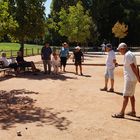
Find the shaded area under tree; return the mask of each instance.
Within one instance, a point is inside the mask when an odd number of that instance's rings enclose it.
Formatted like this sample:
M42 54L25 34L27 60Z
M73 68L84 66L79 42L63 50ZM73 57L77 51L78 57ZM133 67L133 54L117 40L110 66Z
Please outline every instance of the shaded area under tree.
M60 130L67 130L69 125L72 123L64 117L58 117L58 115L62 113L58 112L54 112L52 108L41 109L43 108L37 107L35 105L36 100L33 99L26 95L33 94L39 94L39 93L31 91L28 91L24 89L19 89L21 90L14 90L8 91L0 90L0 125L2 129L7 130L15 126L16 123L20 123L21 124L38 122L40 124L39 126L47 125L51 125L55 127Z

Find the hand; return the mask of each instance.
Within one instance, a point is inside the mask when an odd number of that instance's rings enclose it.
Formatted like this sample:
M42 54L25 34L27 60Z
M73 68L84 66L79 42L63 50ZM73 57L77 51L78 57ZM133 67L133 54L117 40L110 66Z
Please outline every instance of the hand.
M118 63L115 63L115 67L118 67Z

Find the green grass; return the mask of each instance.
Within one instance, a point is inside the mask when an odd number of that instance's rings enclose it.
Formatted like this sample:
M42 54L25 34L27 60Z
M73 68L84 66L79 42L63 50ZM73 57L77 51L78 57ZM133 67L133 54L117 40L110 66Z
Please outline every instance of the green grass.
M17 52L20 48L20 44L18 43L0 43L0 52L3 51L5 51L7 53L7 57L10 57L12 55L12 56L16 57ZM33 54L37 54L38 53L38 49L41 49L43 47L40 45L35 45L29 44L25 44L24 47L24 52L25 56L32 55L32 50L33 52ZM11 54L11 50L12 50L12 54Z

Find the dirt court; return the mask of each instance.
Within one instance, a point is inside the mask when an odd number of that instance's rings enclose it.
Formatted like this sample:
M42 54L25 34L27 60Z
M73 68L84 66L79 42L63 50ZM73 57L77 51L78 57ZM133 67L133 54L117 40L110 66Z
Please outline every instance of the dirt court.
M99 90L104 86L104 74L105 66L96 66L91 64L105 64L105 55L99 55L87 54L85 58L85 64L89 64L83 66L83 72L84 76L75 75L75 70L73 65L67 65L66 72L56 76L52 75L51 76L45 75L41 72L37 75L33 75L30 73L26 73L16 77L9 77L1 78L0 83L0 94L1 98L0 117L0 140L140 140L140 92L140 83L137 84L136 93L136 105L137 117L130 117L126 115L124 119L115 119L111 117L111 114L119 112L122 104L122 95L121 93L123 89L123 70L121 65L115 69L115 93L111 93L102 91ZM33 60L37 62L41 61L39 56L33 56L35 57L25 58L28 60ZM117 54L117 59L120 64L122 63L123 57ZM37 64L37 67L43 70L42 64ZM140 56L137 55L138 64L140 64ZM130 111L130 102L126 110L126 111ZM21 131L21 136L17 136L17 131ZM71 60L68 61L71 63Z

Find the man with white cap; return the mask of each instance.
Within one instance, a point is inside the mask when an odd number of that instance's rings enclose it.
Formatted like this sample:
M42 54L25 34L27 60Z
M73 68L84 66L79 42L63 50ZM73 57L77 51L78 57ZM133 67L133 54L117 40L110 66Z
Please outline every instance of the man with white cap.
M116 65L117 67L116 56L115 58L115 53L112 49L112 46L109 42L107 45L106 43L105 49L106 53L107 51L108 53L106 60L106 65L105 76L104 74L105 78L105 84L104 88L100 89L102 91L114 92L114 70ZM110 78L111 86L109 90L108 89L108 82Z
M126 114L134 117L136 116L135 105L135 96L134 98L135 89L137 81L140 82L140 78L137 65L136 61L136 57L135 56L132 52L128 50L127 45L124 43L120 43L117 49L123 56L124 54L124 84L123 99L123 103L122 108L120 112L116 114L113 114L112 117L117 118L124 118L125 112L125 110L127 106L129 98L130 98L131 104L131 108L132 108L131 112L129 112Z
M76 47L75 48L75 49L73 53L73 60L75 63L75 67L76 75L78 75L78 65L80 69L80 71L81 77L83 75L82 70L82 62L84 61L84 57L83 52L82 52L80 47L78 46Z

